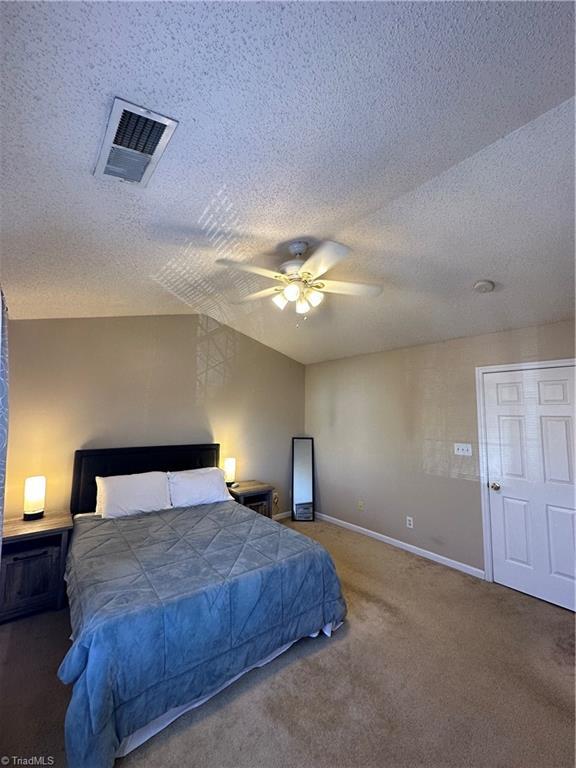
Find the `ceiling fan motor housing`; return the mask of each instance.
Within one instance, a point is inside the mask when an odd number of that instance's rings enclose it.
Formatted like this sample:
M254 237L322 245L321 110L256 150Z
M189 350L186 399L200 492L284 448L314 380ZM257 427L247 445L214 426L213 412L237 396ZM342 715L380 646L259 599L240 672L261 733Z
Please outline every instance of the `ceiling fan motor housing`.
M298 277L300 269L305 262L301 259L293 259L282 263L280 266L280 272L285 275L289 277Z
M288 251L293 258L284 262L280 265L280 272L290 278L301 277L300 272L300 268L305 264L305 255L308 251L309 243L303 240L298 240L291 242L288 246Z
M291 242L288 246L288 250L293 259L302 259L306 253L308 249L308 241L298 240Z

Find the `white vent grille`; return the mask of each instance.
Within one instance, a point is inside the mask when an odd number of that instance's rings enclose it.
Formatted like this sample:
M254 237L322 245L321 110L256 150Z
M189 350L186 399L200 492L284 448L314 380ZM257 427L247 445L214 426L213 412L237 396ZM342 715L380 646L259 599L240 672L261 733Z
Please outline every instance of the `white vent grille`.
M98 177L111 177L145 186L150 178L178 123L172 119L117 98L113 105L102 146L94 173Z

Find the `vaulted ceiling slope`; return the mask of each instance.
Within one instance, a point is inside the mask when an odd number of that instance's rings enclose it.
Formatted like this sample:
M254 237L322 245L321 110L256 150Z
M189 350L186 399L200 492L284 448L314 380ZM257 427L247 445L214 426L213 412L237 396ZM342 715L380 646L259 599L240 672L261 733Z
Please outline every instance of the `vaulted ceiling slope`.
M574 23L571 3L99 3L11 3L1 3L3 73L2 134L2 260L0 276L14 319L146 314L205 313L304 363L560 319L572 314L573 227ZM353 255L330 273L331 278L383 282L383 295L370 301L332 295L305 320L276 309L269 300L239 307L231 300L269 285L265 280L224 269L214 263L222 255L277 268L283 257L276 244L298 237L337 239L351 246ZM92 174L114 95L178 119L179 126L147 189L95 178ZM479 277L495 280L498 289L491 295L472 294L471 286Z

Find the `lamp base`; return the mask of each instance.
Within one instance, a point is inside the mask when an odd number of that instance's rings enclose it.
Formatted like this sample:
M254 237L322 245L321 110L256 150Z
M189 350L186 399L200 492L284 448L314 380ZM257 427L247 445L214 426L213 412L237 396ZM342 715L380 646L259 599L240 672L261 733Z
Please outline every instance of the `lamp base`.
M24 512L23 515L23 520L28 521L30 521L40 519L44 516L44 510L38 510L40 511L30 512Z

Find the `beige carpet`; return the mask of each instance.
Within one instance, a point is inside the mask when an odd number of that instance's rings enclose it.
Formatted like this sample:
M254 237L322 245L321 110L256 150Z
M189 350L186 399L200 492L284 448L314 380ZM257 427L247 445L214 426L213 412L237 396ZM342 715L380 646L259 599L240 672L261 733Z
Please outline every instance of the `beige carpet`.
M306 639L264 669L253 672L118 763L119 767L276 768L403 768L419 766L447 768L571 768L574 764L574 621L571 613L496 585L488 584L326 523L298 524L296 528L318 539L330 550L337 564L349 608L348 622L332 638ZM69 691L55 679L56 668L67 647L67 613L59 612L28 618L0 627L0 755L54 755L56 766L64 766L63 719Z

